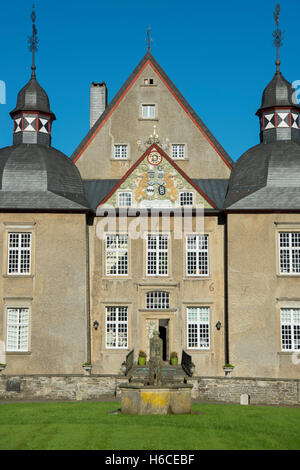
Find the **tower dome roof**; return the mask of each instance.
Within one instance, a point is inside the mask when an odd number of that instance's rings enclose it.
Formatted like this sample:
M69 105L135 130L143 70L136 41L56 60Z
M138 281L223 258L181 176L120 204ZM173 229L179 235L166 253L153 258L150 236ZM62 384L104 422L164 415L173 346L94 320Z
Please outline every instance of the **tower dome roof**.
M18 94L17 99L17 103L15 109L9 114L12 116L19 112L26 111L37 111L43 113L50 114L53 121L55 118L55 116L50 109L50 105L48 96L44 89L40 85L33 74L28 83L22 88Z
M237 210L271 210L275 209L296 210L300 209L300 143L290 140L285 140L259 144L246 151L234 165L230 178L229 187L224 207Z
M256 114L258 114L263 110L269 108L285 106L289 107L300 108L297 102L294 94L295 90L291 83L286 80L283 76L280 71L276 71L275 75L271 81L266 87L263 92L261 106Z
M0 209L26 209L30 210L34 209L47 210L68 210L83 211L88 209L88 203L85 196L83 185L79 171L75 165L66 155L52 147L36 144L20 144L4 148L0 150Z

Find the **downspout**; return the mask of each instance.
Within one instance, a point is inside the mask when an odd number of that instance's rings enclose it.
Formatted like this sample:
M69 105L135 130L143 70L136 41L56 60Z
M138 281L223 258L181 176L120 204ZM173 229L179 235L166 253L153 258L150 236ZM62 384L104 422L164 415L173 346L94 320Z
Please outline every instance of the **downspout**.
M91 364L91 341L90 310L90 251L89 230L89 226L92 225L93 216L87 213L86 218L86 313L87 317L86 322L86 362Z
M225 357L225 364L230 364L229 353L229 329L228 306L228 218L227 213L223 213L224 219L224 320L225 324L224 325L224 335Z

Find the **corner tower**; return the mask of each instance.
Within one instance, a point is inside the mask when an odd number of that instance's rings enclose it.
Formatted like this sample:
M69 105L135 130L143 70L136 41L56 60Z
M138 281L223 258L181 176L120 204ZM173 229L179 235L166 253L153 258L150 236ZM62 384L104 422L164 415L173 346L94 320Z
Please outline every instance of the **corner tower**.
M300 126L299 117L300 107L297 102L294 89L291 83L286 80L281 73L280 69L279 50L282 44L282 32L279 28L279 19L280 7L278 3L275 10L274 17L276 24L276 28L273 33L274 43L277 50L276 69L276 73L271 81L264 90L260 107L256 114L260 117L260 141L266 143L281 140L292 140L300 142Z
M31 77L29 81L18 94L16 108L10 114L14 122L13 140L13 144L16 145L23 143L28 144L36 143L48 146L51 144L51 128L52 122L56 119L50 108L49 99L44 89L39 84L36 79L35 53L38 47L37 30L35 24L36 16L34 8L31 15L32 25L32 35L28 40L30 50L32 53Z

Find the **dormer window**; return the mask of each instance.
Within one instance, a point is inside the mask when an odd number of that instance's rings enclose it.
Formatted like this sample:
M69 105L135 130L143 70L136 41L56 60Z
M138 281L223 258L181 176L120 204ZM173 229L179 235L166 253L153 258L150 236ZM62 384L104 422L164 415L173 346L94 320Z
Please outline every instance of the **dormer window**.
M153 104L143 104L142 107L142 118L145 119L154 119L155 117L155 105Z
M126 144L118 144L114 145L114 158L117 159L127 159L128 157L128 145Z

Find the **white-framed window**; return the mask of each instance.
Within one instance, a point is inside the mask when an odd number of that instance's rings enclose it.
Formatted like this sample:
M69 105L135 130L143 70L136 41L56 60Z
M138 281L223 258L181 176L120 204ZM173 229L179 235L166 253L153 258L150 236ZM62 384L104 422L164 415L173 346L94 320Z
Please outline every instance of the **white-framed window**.
M210 349L210 307L188 307L187 310L187 347L190 349Z
M193 204L194 195L193 192L181 192L179 196L179 200L180 206L192 206Z
M300 232L279 232L279 268L280 274L300 274Z
M172 158L175 159L184 159L185 157L185 144L172 144Z
M118 195L118 206L121 207L131 207L132 205L132 193L130 192L120 192Z
M128 275L128 234L120 235L116 234L114 235L106 235L106 241L105 239L106 249L106 275L111 276L123 276Z
M117 159L127 159L128 157L128 145L126 144L118 144L114 145L114 158Z
M207 233L202 235L186 235L186 272L187 276L209 276L209 258L208 237Z
M29 308L7 308L7 345L6 347L8 352L20 351L21 352L28 352L29 318Z
M154 119L155 117L155 105L153 104L143 104L142 107L142 118L145 119Z
M106 307L106 349L126 349L128 346L128 307Z
M148 235L146 243L147 243L147 266L146 268L147 276L168 276L168 235Z
M281 308L280 311L281 335L281 347L282 351L287 351L300 350L300 308Z
M165 309L169 309L170 307L170 296L169 292L161 291L150 291L152 292L147 292L146 297L146 308L152 310Z
M30 274L31 270L31 242L32 234L24 232L17 233L13 232L8 232L8 274L22 275L26 275Z

